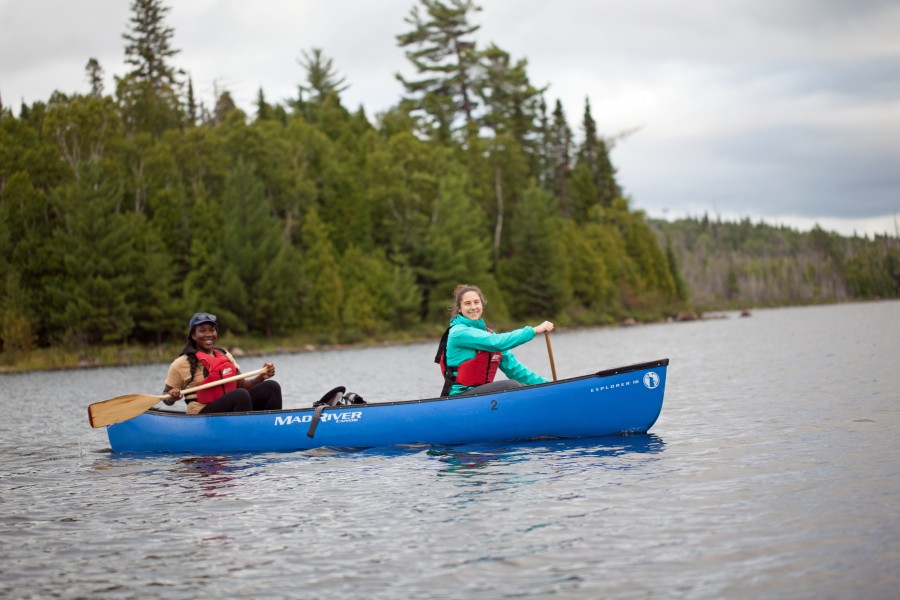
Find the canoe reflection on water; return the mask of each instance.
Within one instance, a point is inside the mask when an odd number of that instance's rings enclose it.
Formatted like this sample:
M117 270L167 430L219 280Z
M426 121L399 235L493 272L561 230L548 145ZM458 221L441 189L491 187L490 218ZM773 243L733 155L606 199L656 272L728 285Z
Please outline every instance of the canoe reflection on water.
M191 476L199 486L200 495L204 497L215 497L231 495L227 488L233 488L237 486L236 480L243 476L241 472L252 466L235 460L229 456L190 456L177 459L181 467L175 471L180 475L186 474Z
M446 465L437 475L475 476L491 467L509 465L539 458L552 460L557 472L566 473L596 468L615 470L626 470L638 467L645 463L641 456L661 453L666 448L662 438L655 434L633 434L581 440L547 440L527 442L501 446L479 445L468 445L464 448L431 448L427 453Z
M304 489L304 494L331 494L331 478L338 472L342 488L351 496L355 493L371 494L374 486L383 485L387 476L401 486L421 485L433 477L444 478L475 493L492 492L554 480L580 481L586 476L595 477L643 470L662 458L667 446L660 435L650 433L608 436L577 440L555 439L498 444L488 443L441 446L420 444L362 449L323 447L292 453L172 456L155 454L108 454L94 462L94 468L116 479L124 477L139 486L155 482L160 499L168 503L174 495L184 500L255 496L275 496L286 490Z

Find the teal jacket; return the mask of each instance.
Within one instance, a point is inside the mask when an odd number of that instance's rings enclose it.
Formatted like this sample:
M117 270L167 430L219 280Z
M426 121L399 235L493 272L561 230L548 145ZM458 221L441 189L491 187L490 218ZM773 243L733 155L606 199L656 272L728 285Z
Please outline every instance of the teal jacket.
M489 333L483 320L471 320L461 315L457 315L449 322L451 326L446 345L446 365L457 366L467 360L474 358L477 350L502 353L499 368L508 378L524 385L530 385L547 382L547 379L535 373L519 362L510 350L533 339L535 335L533 328L528 326L506 333ZM449 393L450 397L472 388L455 383Z

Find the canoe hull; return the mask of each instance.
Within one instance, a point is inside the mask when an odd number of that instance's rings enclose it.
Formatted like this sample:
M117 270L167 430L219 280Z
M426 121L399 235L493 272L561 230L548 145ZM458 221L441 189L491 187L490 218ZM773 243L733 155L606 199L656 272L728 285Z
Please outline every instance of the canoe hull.
M190 415L152 410L128 421L107 426L112 451L137 453L156 452L212 454L250 452L286 452L326 446L349 448L358 448L420 443L441 445L548 438L583 438L624 433L645 433L653 426L662 408L668 358L600 372L591 375L491 394L325 408L312 439L307 434L315 412L312 408L211 415Z

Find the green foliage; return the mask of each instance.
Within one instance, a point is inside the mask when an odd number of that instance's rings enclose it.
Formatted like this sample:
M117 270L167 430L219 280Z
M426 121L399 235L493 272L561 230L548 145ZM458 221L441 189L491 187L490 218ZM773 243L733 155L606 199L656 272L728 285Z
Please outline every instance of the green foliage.
M19 116L0 108L0 336L4 361L19 364L61 342L80 353L97 344L152 343L159 350L182 343L186 318L198 309L216 313L224 331L245 337L330 342L400 337L445 326L451 292L458 283L477 283L489 297L487 315L494 327L519 326L523 320L554 318L565 324L604 324L627 318L656 319L688 309L900 296L900 248L895 238L845 238L816 229L807 234L745 222L731 224L701 219L651 223L622 196L607 146L586 101L579 142L558 100L549 114L543 92L530 83L526 59L514 60L497 45L480 50L472 40L478 8L469 0L421 0L407 21L412 30L398 37L420 79L405 82L408 96L370 122L362 108L350 113L339 98L347 84L319 49L306 54L303 98L272 104L259 89L254 120L236 106L228 90L217 90L211 113L187 85L187 98L182 98L171 29L163 23L167 10L159 0L134 0L126 56L130 71L118 78L114 95L103 96L97 61L88 64L90 95L54 93L47 101L21 107Z
M508 302L512 317L554 319L570 301L572 293L567 277L565 250L560 232L563 228L563 224L556 210L553 196L543 189L532 188L526 191L512 218L511 229L512 256L501 263L500 282L504 289L508 291Z
M588 315L580 319L589 323L609 321L620 312L616 296L616 281L607 263L611 258L612 244L605 240L615 240L615 235L607 228L598 224L592 224L582 228L577 227L573 221L565 221L561 224L567 261L566 270L569 284L572 290L572 298L575 303L576 313L581 313L579 309L588 311Z
M131 6L130 30L121 36L128 42L125 48L125 61L133 68L128 74L117 79L117 96L124 109L123 113L130 132L148 132L158 135L167 129L181 125L181 118L178 95L180 84L177 79L178 71L169 61L180 51L173 48L171 42L175 31L165 23L165 17L170 9L159 0L133 0Z
M900 244L896 238L877 236L873 239L856 237L846 238L817 227L805 234L790 228L751 223L748 218L738 222L711 221L704 217L671 222L655 221L651 225L666 242L683 278L683 287L690 290L691 302L702 308L716 308L842 301L853 299L895 298L900 296Z
M622 192L615 178L615 170L610 159L607 144L599 135L595 121L591 112L590 101L586 100L582 127L584 131L584 140L577 152L577 166L586 171L590 178L590 188L595 195L589 196L583 196L577 201L573 200L573 208L576 218L580 220L587 217L592 207L596 204L605 207L610 207L615 199L621 197Z
M254 329L270 337L279 333L296 331L302 325L302 316L299 309L299 305L306 286L300 252L289 244L283 243L278 246L277 254L266 263L254 288L254 322L258 325Z
M485 165L489 177L487 186L490 191L484 194L484 205L493 233L493 257L494 269L507 249L505 245L508 235L506 228L507 220L514 210L529 180L530 173L527 156L523 148L511 135L502 134L495 137L486 144L486 151L488 155L488 161Z
M186 273L182 286L183 310L187 314L202 310L216 314L220 317L220 322L227 325L230 320L237 325L237 317L232 313L226 314L219 288L223 278L221 267L225 260L224 250L219 240L219 234L224 228L224 219L218 205L209 201L202 191L195 199L189 238L190 245L189 250L185 255L177 258L186 262L184 269Z
M565 116L561 102L557 100L552 116L552 121L544 126L544 143L542 144L541 179L545 187L556 196L562 216L566 218L572 218L572 205L570 187L570 173L572 168L573 140L573 134Z
M344 300L344 289L340 274L338 258L331 240L331 231L329 226L321 220L317 208L313 206L308 210L301 232L301 244L305 274L308 284L301 302L303 312L302 317L303 326L306 330L320 334L325 340L334 341L340 328L342 307Z
M170 43L175 31L164 23L164 19L170 8L164 6L161 0L133 0L131 4L130 30L121 36L129 43L125 46L126 63L133 67L129 75L148 82L156 89L175 83L175 69L167 62L179 51L172 48Z
M20 283L20 276L14 271L10 271L5 278L4 302L0 307L0 337L3 341L3 355L9 363L26 358L35 347L36 337L34 333L30 317L27 313L29 304L26 294Z
M682 275L678 260L672 247L671 241L668 236L665 236L665 254L669 272L675 284L676 300L683 302L687 301L689 296L689 290L685 281Z
M58 96L48 105L46 117L42 122L42 135L47 139L55 141L61 157L72 173L78 176L78 170L82 165L97 164L103 161L107 151L116 152L120 143L121 133L121 123L111 99L88 96L76 96L69 98Z
M400 265L392 265L380 250L372 254L366 253L352 244L343 255L341 267L341 278L345 292L345 298L341 317L345 340L356 341L378 334L386 333L395 328L400 329L417 321L421 299L412 271Z
M240 161L227 178L224 202L222 206L224 221L217 244L220 248L218 270L224 276L224 284L218 293L219 299L226 311L236 317L236 323L231 325L236 331L251 330L265 330L267 322L271 322L273 310L260 310L259 303L264 300L268 305L271 299L265 299L261 289L268 293L273 292L271 280L263 283L263 277L269 267L273 265L283 270L283 262L287 257L281 253L285 245L280 222L272 213L272 209L265 196L263 184L255 177L252 166ZM205 224L201 221L196 225L201 227Z
M895 298L900 296L900 244L897 239L884 236L877 236L869 243L864 243L869 240L852 239L853 251L844 264L844 271L848 287L854 297L878 299L883 298Z
M489 244L485 236L484 215L480 208L474 205L466 192L466 178L457 174L450 174L442 178L432 221L425 236L424 253L425 263L421 269L424 291L428 300L426 312L429 318L437 320L445 311L447 294L462 282L478 282L486 279L491 265Z
M161 346L165 338L173 332L182 330L184 322L180 291L174 258L164 241L152 228L146 225L146 218L142 215L133 215L123 217L134 222L135 236L133 240L135 251L133 258L133 282L128 290L127 301L134 316L135 326L131 334L139 339L155 340L157 346Z
M398 74L397 78L407 90L410 108L421 115L422 133L431 139L443 143L450 143L454 133L465 129L475 118L474 77L478 70L481 58L471 37L481 26L469 24L471 14L481 10L470 0L420 0L426 14L419 13L419 6L414 6L405 20L414 29L396 37L400 47L407 48L406 55L422 78L417 80L409 80Z
M542 90L534 87L529 80L527 73L527 60L521 59L513 63L509 54L492 43L482 54L481 66L484 75L475 79L473 87L484 108L484 113L480 119L480 124L492 130L495 137L505 135L515 140L518 146L531 158L530 165L535 168L538 149L539 119Z
M626 251L636 268L637 277L635 281L640 292L651 304L670 302L677 298L676 284L670 269L670 263L666 259L654 233L647 224L642 212L629 212L624 200L616 199L607 213L612 221L616 223L624 239Z
M364 197L370 211L374 244L384 248L389 256L413 257L418 264L432 210L433 203L438 194L438 183L441 172L448 161L446 150L423 142L409 132L397 133L374 147L366 162L363 172Z
M313 48L311 52L303 51L303 60L298 60L299 64L303 67L307 74L308 86L299 86L301 91L306 93L315 102L321 103L329 96L339 97L341 93L349 87L344 78L338 75L333 65L333 60L324 56L321 48Z
M51 202L60 217L60 226L54 230L48 249L49 264L43 276L43 285L48 291L49 313L44 316L56 339L77 347L103 342L119 342L126 339L134 327L133 308L128 299L139 257L134 241L140 232L136 222L116 210L119 201L115 180L102 180L98 168L89 168L82 171L76 181L54 190Z

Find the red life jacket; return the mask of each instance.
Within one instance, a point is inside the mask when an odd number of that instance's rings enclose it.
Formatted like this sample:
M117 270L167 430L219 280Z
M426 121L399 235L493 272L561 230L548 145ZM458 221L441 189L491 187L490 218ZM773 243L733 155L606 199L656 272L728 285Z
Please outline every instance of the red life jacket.
M442 336L436 356L435 361L440 367L445 380L441 396L448 396L453 383L469 387L474 387L493 381L502 359L502 353L480 350L476 350L476 355L455 367L446 365L446 346L450 329L448 328Z
M200 385L224 379L239 374L235 364L228 358L223 350L212 349L212 355L199 351L195 354L203 366L206 377L201 381ZM230 391L236 389L237 385L236 380L221 385L198 391L196 400L202 404L208 404Z

